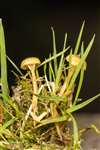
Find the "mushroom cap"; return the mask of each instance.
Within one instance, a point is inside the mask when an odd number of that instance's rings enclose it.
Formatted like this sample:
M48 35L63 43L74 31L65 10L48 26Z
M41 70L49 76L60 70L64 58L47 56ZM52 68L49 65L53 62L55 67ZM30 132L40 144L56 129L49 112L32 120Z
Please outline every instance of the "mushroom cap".
M27 70L28 68L28 66L37 65L39 65L41 63L39 59L40 58L34 57L27 57L29 58L25 58L21 63L21 64L20 68L24 70Z
M79 55L75 55L71 54L73 55L68 55L66 58L67 61L70 62L70 56L71 58L71 65L75 67L79 64L81 59ZM86 67L87 65L85 61L83 65L84 66L84 70L86 70Z
M69 63L71 61L71 65L76 66L79 64L80 60L80 56L78 55L68 55L66 58L66 59ZM70 60L70 59L71 59L72 60Z

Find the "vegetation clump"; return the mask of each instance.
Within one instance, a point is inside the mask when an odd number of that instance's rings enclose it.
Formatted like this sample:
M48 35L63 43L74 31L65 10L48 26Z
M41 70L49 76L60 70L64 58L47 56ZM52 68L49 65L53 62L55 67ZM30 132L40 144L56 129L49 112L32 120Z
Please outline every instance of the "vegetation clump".
M0 19L0 37L1 69L1 82L0 105L0 149L3 150L65 150L81 150L81 145L82 133L86 130L79 130L74 114L77 110L81 109L100 96L99 94L89 99L84 101L80 101L80 93L83 81L85 71L87 67L86 59L92 47L95 38L94 34L92 38L86 48L84 48L84 41L81 42L82 36L83 31L85 22L83 22L74 50L70 45L66 47L67 43L67 34L65 34L64 44L63 49L58 54L56 48L55 33L52 27L53 43L53 54L50 54L48 59L44 59L46 60L41 63L39 58L34 57L26 58L21 62L21 69L25 69L27 73L23 74L22 72L12 61L6 54L4 36L2 22ZM7 79L7 68L6 57L17 71L13 72L16 77L16 80L14 84L10 89L12 94L9 94ZM43 73L40 77L39 68L43 69ZM77 85L75 84L77 79ZM98 130L94 127L98 132Z

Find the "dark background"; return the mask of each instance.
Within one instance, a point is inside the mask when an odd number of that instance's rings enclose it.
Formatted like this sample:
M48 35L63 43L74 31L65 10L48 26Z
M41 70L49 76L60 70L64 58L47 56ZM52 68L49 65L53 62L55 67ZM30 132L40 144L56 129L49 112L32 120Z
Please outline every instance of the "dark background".
M42 60L47 57L52 48L52 41L51 26L53 26L55 30L57 46L58 50L62 48L64 37L65 32L69 33L68 34L68 44L75 46L76 39L78 35L81 25L84 20L86 21L83 37L86 46L95 32L96 34L95 42L92 49L89 55L87 60L88 66L85 76L83 88L81 93L81 97L85 99L93 96L100 92L100 6L99 2L94 2L82 1L78 2L70 1L56 1L50 0L52 1L12 1L14 2L7 1L3 1L0 7L0 16L3 20L3 26L4 24L6 43L7 55L19 66L22 59L29 56L38 56ZM84 111L95 112L100 112L100 98L93 102L87 107L83 109ZM8 72L9 84L13 84L13 76L11 72L12 67L8 62Z

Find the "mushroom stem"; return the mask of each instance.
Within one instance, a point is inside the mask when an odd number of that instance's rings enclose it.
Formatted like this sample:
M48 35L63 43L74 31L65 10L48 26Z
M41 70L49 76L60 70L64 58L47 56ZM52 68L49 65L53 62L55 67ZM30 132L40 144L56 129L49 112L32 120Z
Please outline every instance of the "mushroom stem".
M67 88L73 74L75 70L75 68L73 67L69 69L68 76L66 77L64 82L62 86L58 95L61 96L63 95L66 89Z
M50 106L51 114L53 118L60 116L59 115L58 111L57 110L57 105L53 103L51 103ZM56 130L58 135L60 138L61 141L62 139L62 137L59 124L57 123L55 123Z
M37 113L37 96L34 95L37 93L37 80L36 82L37 78L36 80L35 69L35 65L31 66L28 66L31 72L32 78L31 76L33 90L32 101L32 107L34 115L36 111Z

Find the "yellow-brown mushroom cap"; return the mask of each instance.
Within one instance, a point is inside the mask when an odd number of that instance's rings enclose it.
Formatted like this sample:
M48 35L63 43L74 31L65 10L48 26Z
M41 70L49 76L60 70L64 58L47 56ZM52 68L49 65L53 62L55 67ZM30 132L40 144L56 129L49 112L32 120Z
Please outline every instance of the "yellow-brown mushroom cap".
M70 65L77 66L79 64L80 60L80 59L79 55L68 55L66 58L66 60L72 64ZM71 61L72 62L70 62L70 61Z
M34 57L27 57L29 58L25 58L21 63L21 64L20 68L24 70L27 70L28 68L28 66L37 65L39 65L41 63L39 59L40 58Z
M67 61L70 62L72 66L76 67L80 62L81 59L79 55L74 55L72 54L72 55L68 55L66 58ZM84 70L86 70L86 66L87 66L86 62L84 62ZM71 60L70 60L70 57L71 57ZM71 61L71 62L70 62Z

